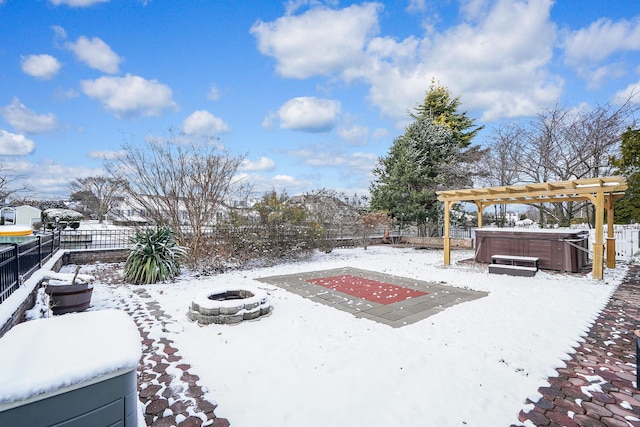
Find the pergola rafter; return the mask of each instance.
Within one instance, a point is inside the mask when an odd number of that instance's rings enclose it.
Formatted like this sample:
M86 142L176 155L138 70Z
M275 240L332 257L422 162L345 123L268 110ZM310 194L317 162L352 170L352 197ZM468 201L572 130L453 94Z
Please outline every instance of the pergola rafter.
M503 186L474 189L462 189L437 192L439 201L445 203L444 264L450 265L450 210L454 203L467 202L475 203L478 209L478 227L482 228L482 215L486 207L497 204L519 204L554 203L576 201L588 201L596 207L595 241L593 247L593 277L599 279L603 279L604 261L604 245L603 241L604 227L604 213L606 209L608 222L607 247L607 266L611 268L615 267L615 240L613 232L613 201L624 196L624 192L627 188L626 178L619 176L583 179L567 181L547 182L514 186Z

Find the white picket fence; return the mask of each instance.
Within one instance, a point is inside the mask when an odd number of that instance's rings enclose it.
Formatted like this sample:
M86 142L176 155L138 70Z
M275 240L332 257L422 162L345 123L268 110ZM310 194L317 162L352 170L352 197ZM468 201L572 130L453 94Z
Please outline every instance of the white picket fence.
M614 225L614 232L616 251L616 260L629 262L633 258L634 254L640 251L640 225ZM591 228L589 239L589 256L592 257L593 249L593 243L595 239L595 230ZM607 235L606 226L602 241L606 243Z

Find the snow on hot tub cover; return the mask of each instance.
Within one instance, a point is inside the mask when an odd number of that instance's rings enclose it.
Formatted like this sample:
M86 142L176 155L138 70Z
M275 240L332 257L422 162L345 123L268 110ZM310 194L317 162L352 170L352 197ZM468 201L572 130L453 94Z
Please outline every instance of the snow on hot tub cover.
M30 321L16 325L0 339L0 376L2 383L0 390L0 405L7 404L57 390L64 387L72 386L122 370L126 371L136 369L141 355L141 339L134 321L125 313L119 310L102 310L100 311L77 313Z

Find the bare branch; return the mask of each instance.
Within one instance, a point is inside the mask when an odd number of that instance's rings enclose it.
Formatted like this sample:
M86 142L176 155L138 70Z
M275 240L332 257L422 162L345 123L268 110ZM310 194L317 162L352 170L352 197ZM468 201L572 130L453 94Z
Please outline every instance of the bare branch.
M4 201L18 194L33 190L23 180L25 176L13 173L14 169L12 166L0 163L0 202Z
M115 163L106 166L112 177L121 177L125 184L125 190L130 204L135 206L141 215L148 218L155 224L169 226L175 231L179 244L189 246L193 260L198 260L201 255L200 249L206 227L215 225L216 216L224 202L231 197L241 184L233 181L243 157L231 157L227 153L217 150L211 145L183 144L180 138L172 135L168 141L153 140L140 147L124 145L124 156Z

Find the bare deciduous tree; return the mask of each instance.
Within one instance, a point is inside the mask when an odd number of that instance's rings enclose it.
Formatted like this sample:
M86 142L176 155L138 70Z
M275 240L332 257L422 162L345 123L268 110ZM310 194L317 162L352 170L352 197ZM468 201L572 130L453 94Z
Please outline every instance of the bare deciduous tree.
M115 162L105 165L112 176L121 178L125 181L126 193L131 203L136 205L154 224L167 225L175 231L179 244L189 247L192 260L197 261L203 256L202 246L207 228L213 226L217 215L226 199L233 198L242 185L234 180L239 166L243 160L242 156L234 157L210 144L183 143L178 136L173 135L167 140L149 140L142 146L135 146L128 144L123 147L124 155Z
M335 190L331 190L322 188L310 191L299 196L292 197L289 202L304 209L307 226L317 229L317 247L322 250L328 253L332 251L336 244L337 240L341 235L345 224L344 218L348 211L347 206L344 199L345 195Z
M383 212L371 212L369 208L369 201L366 197L357 195L349 196L344 192L327 189L317 189L293 198L299 205L304 206L305 216L308 226L317 227L319 236L318 247L326 252L330 252L342 237L352 240L354 244L360 244L366 249L372 234L379 226L387 225L389 220L388 215Z
M12 166L0 163L0 202L4 201L22 192L29 191L32 189L26 183L22 182L23 176L14 174L14 169Z
M486 173L479 180L487 186L504 186L516 184L519 180L519 172L513 159L517 156L513 150L517 150L517 143L521 138L522 128L509 124L495 129L490 141L489 148L489 153L482 160L481 164ZM506 215L506 205L494 205L494 212L496 220L503 222Z
M100 223L102 223L106 215L116 204L121 197L126 186L124 179L102 176L94 176L83 178L77 178L69 184L72 197L77 199L82 202L87 210L97 215Z
M559 181L605 176L611 174L613 169L609 159L617 153L621 135L629 125L635 123L634 115L640 109L640 105L630 98L620 105L604 104L591 108L585 107L569 109L557 106L543 112L534 120L527 124L513 124L496 130L491 155L492 159L489 165L495 185ZM576 202L537 204L540 213L552 218L560 224L568 224L586 204Z

